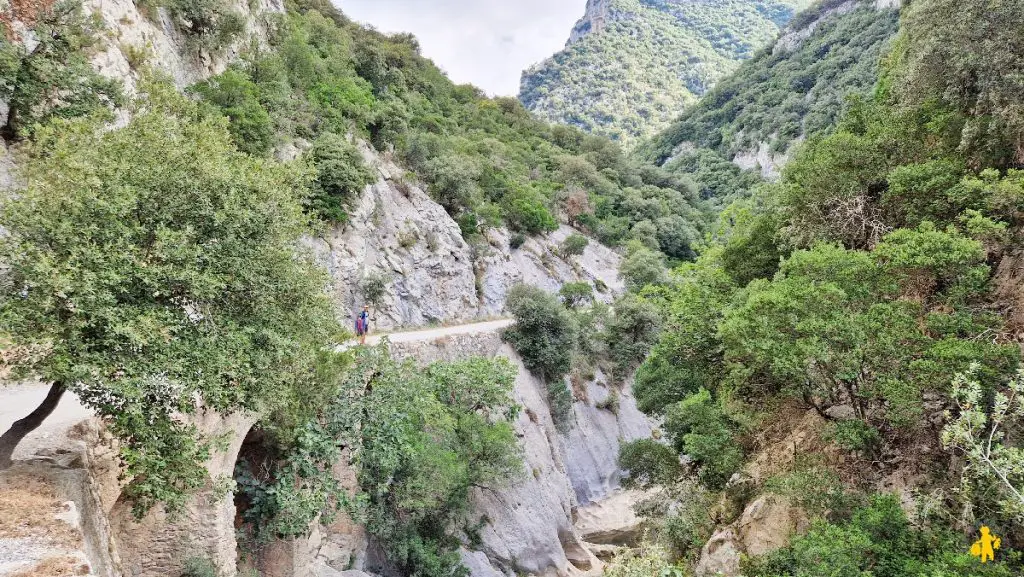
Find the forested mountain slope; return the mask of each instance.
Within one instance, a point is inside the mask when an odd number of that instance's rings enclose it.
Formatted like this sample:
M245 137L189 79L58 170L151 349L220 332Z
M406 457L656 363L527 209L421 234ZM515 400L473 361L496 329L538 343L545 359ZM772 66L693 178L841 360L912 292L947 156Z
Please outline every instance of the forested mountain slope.
M641 145L636 152L639 157L677 172L688 172L721 158L735 162L745 168L760 168L764 176L775 177L792 144L808 136L830 131L847 107L851 97L867 97L875 86L880 61L897 29L898 10L889 4L868 0L825 0L797 16L786 28L780 38L721 82L696 104L688 109L667 128Z
M847 106L834 129L811 134L795 149L778 182L758 185L752 197L730 204L700 257L640 292L661 314L660 336L636 375L635 393L641 409L663 418L666 443L645 440L629 444L620 455L632 484L655 491L646 511L659 549L621 560L610 575L656 574L675 563L698 574L760 577L829 575L1005 577L1022 573L1020 549L1024 543L1024 455L1021 356L1021 236L1024 229L1024 116L1021 112L1024 13L1016 1L913 0L904 3L896 39L887 50L873 90ZM980 562L993 534L1002 538L994 563ZM726 153L732 141L704 143ZM784 67L779 82L791 80Z
M543 119L573 126L625 142L650 134L662 127L745 59L773 40L794 13L810 4L810 0L706 0L699 2L672 0L589 0L585 16L577 23L565 50L523 72L519 98L527 108Z

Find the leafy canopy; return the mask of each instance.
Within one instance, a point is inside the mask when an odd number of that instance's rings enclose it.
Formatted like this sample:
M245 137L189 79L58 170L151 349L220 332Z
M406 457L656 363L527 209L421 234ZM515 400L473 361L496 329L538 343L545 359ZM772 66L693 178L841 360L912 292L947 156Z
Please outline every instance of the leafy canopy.
M211 439L202 439L187 417L209 409L223 412L272 410L314 386L312 366L315 355L337 333L321 270L295 244L307 227L300 200L308 176L299 167L254 159L235 150L224 120L209 116L165 85L153 82L133 105L131 121L121 129L101 130L100 120L58 121L39 129L27 152L22 175L28 187L2 201L0 252L7 268L0 293L0 325L12 349L30 352L21 358L20 373L64 386L105 419L120 442L128 493L142 512L160 501L172 507L205 481L202 463L211 449Z

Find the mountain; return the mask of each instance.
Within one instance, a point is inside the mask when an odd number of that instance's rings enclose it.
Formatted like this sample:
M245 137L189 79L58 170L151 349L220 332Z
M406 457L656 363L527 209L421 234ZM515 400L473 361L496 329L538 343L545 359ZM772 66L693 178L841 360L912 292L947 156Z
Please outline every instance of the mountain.
M646 161L676 169L692 165L693 158L709 151L744 168L760 168L764 177L775 178L792 144L810 136L829 131L847 108L850 97L867 97L875 87L881 58L898 30L898 2L867 0L828 0L798 15L771 46L740 66L736 72L721 82L698 103L685 111L667 128L637 148L636 154Z
M685 108L756 51L772 41L797 11L808 6L811 0L588 0L585 16L574 26L565 50L523 72L519 98L527 108L542 119L567 124L623 141L649 135L664 127Z

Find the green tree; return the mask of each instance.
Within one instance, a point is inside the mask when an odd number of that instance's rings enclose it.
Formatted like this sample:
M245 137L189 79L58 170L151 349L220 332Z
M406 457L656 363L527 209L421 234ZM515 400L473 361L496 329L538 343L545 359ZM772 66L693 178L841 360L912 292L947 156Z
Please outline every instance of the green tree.
M573 233L566 238L561 244L559 248L559 253L564 257L578 256L582 255L589 244L589 239L586 237L577 233Z
M586 282L576 282L574 283L567 283L562 286L558 294L565 306L571 309L577 308L594 300L594 291L590 284Z
M219 109L230 121L229 129L235 144L242 151L258 156L264 156L271 150L274 135L271 117L260 103L258 87L245 73L235 68L230 68L221 74L194 86L192 90Z
M683 471L679 461L678 453L670 447L651 439L639 439L621 444L618 457L619 465L629 473L623 481L623 487L647 489L659 485L667 485L678 479Z
M712 489L720 489L743 464L743 451L736 439L738 428L707 390L702 389L696 393L677 403L668 407L665 414L665 428L678 452L690 456L698 468L698 477L704 485Z
M311 209L323 219L333 222L346 222L349 205L362 191L365 186L375 181L376 175L366 164L357 148L348 142L345 137L332 133L325 133L315 141L309 152L309 157L316 171L309 203Z
M437 577L465 574L458 556L455 531L468 511L471 488L495 488L513 479L522 467L521 453L510 421L516 409L511 395L516 371L507 360L472 359L455 363L437 363L423 370L410 363L389 361L384 347L362 353L355 370L347 374L337 412L352 417L341 438L356 435L351 445L357 449L358 483L368 501L364 511L367 530L385 546L388 558L407 574ZM360 396L355 404L346 391Z
M538 374L547 382L558 382L569 372L576 332L572 318L556 297L536 287L521 284L513 287L508 293L506 306L515 320L514 324L505 331L503 336L523 358L525 366Z
M459 558L456 532L467 524L472 489L496 489L522 473L522 455L511 423L519 410L512 397L516 369L505 359L471 358L453 363L436 363L423 367L391 358L387 344L355 351L353 363L329 372L328 395L316 406L293 440L285 443L271 478L246 486L251 501L244 515L258 535L274 538L307 535L314 521L329 522L341 508L365 525L368 531L383 547L388 560L407 574L428 577L448 577L466 574ZM357 493L351 497L331 473L339 460L347 457L356 470Z
M620 265L619 275L624 281L630 291L637 292L649 285L663 285L668 281L662 255L637 241L633 241L628 244L627 252Z
M709 251L695 263L681 267L675 274L674 289L668 293L668 302L662 307L663 329L650 354L637 371L634 390L638 405L642 411L653 414L662 414L665 408L704 388L715 390L720 380L722 360L722 346L718 333L718 328L735 287L730 277L718 262L714 251Z
M1024 52L1024 42L1016 31L1024 27L1024 15L1010 3L1003 0L988 4L964 4L955 0L914 0L903 18L902 33L893 55L894 69L886 84L902 104L913 106L927 104L935 98L950 113L957 146L978 162L1001 164L1024 160L1024 117L1019 106L1019 96L1024 88L1024 68L1018 56Z
M166 85L148 84L126 127L105 131L97 121L56 122L39 130L22 169L26 188L3 200L0 224L8 233L0 240L0 252L7 268L0 291L0 325L11 350L28 351L18 366L20 375L32 375L51 385L44 404L0 437L0 461L8 465L15 445L53 410L64 391L71 391L107 422L120 444L127 493L140 513L160 501L172 509L203 482L212 440L202 438L186 417L204 408L227 413L244 410L268 411L316 387L313 366L318 350L330 343L337 333L323 273L307 255L297 252L297 240L307 230L300 197L307 178L292 166L266 162L235 151L224 120L210 117Z
M615 379L621 382L642 363L657 340L661 325L660 312L653 303L635 295L626 295L616 301L613 307L613 313L606 323L605 335L610 358L612 360Z

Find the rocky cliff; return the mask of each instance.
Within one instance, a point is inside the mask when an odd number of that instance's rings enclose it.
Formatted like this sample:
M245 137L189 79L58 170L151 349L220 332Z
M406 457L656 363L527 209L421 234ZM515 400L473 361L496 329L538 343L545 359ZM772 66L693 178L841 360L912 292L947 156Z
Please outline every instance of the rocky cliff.
M565 226L546 236L528 238L519 248L510 247L510 235L505 229L490 229L485 242L472 246L464 240L457 223L417 183L408 181L404 171L392 161L362 144L364 159L378 172L379 180L364 190L347 225L330 229L321 237L308 239L308 244L331 275L335 300L341 317L348 319L367 302L367 284L370 279L384 280L383 293L373 304L373 325L380 329L456 323L502 315L507 291L521 281L554 292L567 282L589 282L598 298L607 302L623 288L617 273L620 255L596 242L590 242L581 256L565 258L559 255L558 246L573 230Z

